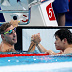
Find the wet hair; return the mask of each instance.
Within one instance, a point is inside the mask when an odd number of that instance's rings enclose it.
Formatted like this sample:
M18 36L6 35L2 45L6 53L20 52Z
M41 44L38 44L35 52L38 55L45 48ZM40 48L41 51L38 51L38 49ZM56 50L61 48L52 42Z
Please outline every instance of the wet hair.
M57 31L56 31L54 35L59 37L61 41L65 38L67 39L68 44L72 44L72 34L70 30L66 29L61 29Z
M13 16L13 19L16 20L17 20L17 16Z
M0 34L4 33L5 30L13 24L10 23L5 23L1 25L0 28Z

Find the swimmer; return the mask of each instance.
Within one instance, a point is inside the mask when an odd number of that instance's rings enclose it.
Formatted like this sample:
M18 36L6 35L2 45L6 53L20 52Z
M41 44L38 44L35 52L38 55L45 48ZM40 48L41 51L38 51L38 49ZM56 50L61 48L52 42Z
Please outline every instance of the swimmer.
M40 52L45 52L45 54L53 55L62 54L67 54L72 53L72 33L67 29L61 29L57 31L56 31L54 35L56 40L55 39L55 44L54 42L56 49L56 50L60 50L60 52L58 53L56 53L51 50L47 50L39 43L36 45ZM41 36L39 35L38 33L39 37ZM34 36L33 35L33 37L34 37Z
M17 51L15 49L14 46L17 43L17 34L16 34L16 28L15 27L13 27L13 25L11 23L5 23L0 26L0 34L1 34L2 41L0 45L0 52L16 52L17 53ZM33 52L34 51L33 49L35 49L35 46L36 44L33 44L33 40L31 41L30 47L29 47L28 52ZM34 42L37 42L37 41L34 41ZM38 37L36 36L36 37ZM32 49L33 48L33 49Z
M13 24L7 23L3 24L2 24L0 28L0 32L2 40L1 44L0 45L0 52L16 52L16 50L14 48L14 44L18 43L17 42L17 39L16 28L11 25Z

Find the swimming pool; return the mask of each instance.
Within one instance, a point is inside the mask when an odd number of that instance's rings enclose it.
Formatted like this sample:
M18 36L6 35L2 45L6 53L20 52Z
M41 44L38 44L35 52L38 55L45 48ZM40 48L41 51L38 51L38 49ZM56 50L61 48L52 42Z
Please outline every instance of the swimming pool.
M69 55L58 55L60 56L54 55L56 56L52 55L38 56L22 56L8 57L4 57L0 58L0 72L72 72L72 54L67 54Z

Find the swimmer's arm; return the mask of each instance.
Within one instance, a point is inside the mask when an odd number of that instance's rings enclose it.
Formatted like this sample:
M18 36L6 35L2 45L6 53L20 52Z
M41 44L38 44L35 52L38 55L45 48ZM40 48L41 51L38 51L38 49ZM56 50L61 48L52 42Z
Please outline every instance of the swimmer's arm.
M40 43L36 45L40 52L45 52L45 54L54 55L58 55L58 53L56 53L51 50L46 50Z
M1 43L0 45L0 53L1 51Z
M40 43L36 45L39 51L42 52L46 52L47 51Z
M32 40L29 48L28 51L29 52L33 52L35 50L36 42L35 44Z
M55 53L55 52L51 50L47 50L45 53L45 54L54 55L58 55L58 53Z
M0 45L0 50L1 48L1 43Z

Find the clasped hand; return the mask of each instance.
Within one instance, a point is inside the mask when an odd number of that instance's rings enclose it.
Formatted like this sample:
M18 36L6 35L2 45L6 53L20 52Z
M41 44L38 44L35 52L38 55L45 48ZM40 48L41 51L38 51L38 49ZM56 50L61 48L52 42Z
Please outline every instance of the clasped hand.
M40 33L39 33L32 35L31 40L32 41L37 44L39 44L41 42Z

